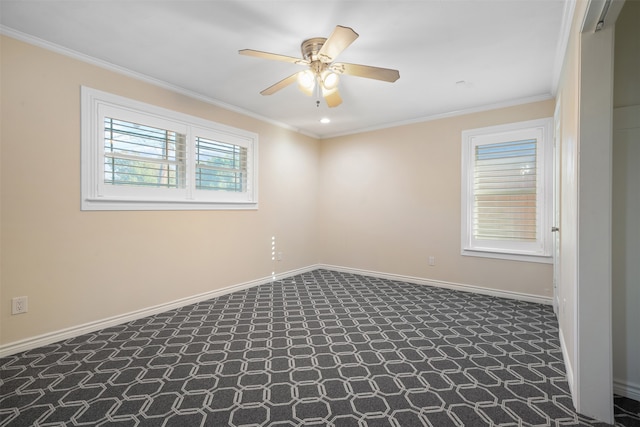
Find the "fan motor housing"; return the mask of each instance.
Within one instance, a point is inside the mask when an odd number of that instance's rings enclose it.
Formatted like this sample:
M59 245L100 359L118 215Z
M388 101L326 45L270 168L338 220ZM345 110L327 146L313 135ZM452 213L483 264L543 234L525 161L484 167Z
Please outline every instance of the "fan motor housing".
M301 49L302 57L308 61L313 62L319 60L318 53L326 41L328 39L320 37L312 38L303 41L301 45Z

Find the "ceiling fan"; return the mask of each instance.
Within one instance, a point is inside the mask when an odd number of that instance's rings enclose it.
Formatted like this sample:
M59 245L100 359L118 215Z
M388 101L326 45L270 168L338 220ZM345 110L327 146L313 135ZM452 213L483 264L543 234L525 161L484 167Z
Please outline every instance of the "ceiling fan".
M315 90L321 91L323 96L329 107L335 107L341 104L342 100L338 91L339 75L344 74L390 82L395 82L399 77L398 70L363 65L334 62L338 55L360 36L351 28L338 25L328 38L317 37L304 40L301 45L302 58L298 58L249 49L239 50L239 54L273 60L288 62L309 67L305 70L295 73L260 92L263 95L270 95L297 81L299 89L308 96L312 96ZM320 101L316 101L318 106Z

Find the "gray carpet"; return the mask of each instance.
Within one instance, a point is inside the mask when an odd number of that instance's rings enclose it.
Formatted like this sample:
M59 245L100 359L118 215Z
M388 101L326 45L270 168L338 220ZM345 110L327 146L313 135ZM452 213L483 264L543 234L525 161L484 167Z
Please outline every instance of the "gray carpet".
M572 409L559 343L556 318L548 306L324 270L315 271L228 295L1 359L0 426L108 425L113 426L467 426L581 426L602 425L576 414ZM628 425L640 425L637 402L616 398L616 421Z

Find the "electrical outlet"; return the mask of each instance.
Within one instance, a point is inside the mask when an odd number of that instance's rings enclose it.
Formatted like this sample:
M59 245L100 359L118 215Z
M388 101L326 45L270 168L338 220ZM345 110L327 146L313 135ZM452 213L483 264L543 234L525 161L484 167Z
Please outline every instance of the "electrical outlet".
M433 256L429 256L428 258L428 262L429 266L435 266L435 257Z
M283 252L279 251L278 253L277 251L277 261L282 261L283 259Z
M28 311L28 298L25 296L21 296L23 297L18 297L12 298L12 315L20 314L25 313Z

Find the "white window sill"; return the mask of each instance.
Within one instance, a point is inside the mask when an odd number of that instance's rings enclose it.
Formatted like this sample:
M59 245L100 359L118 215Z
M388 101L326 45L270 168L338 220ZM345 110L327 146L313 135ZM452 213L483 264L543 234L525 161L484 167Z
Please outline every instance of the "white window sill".
M100 210L127 211L143 211L166 210L258 210L258 202L217 202L195 201L187 201L183 200L177 201L169 201L165 200L159 201L127 200L101 199L84 199L82 202L81 210L85 211Z
M508 253L494 252L477 250L463 249L461 253L464 256L468 256L490 258L524 262L528 262L549 264L553 264L553 257L549 256L532 255Z

